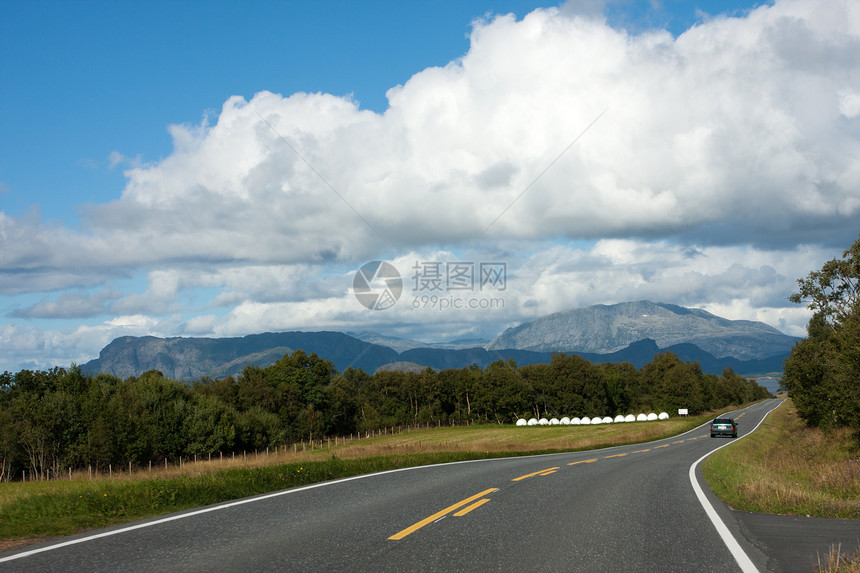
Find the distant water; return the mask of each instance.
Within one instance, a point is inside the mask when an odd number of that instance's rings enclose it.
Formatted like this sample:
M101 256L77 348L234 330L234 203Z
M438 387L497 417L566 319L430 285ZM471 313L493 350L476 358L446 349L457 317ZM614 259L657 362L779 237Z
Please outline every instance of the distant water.
M775 378L762 378L754 380L759 384L764 387L773 394L777 394L779 390L780 380Z

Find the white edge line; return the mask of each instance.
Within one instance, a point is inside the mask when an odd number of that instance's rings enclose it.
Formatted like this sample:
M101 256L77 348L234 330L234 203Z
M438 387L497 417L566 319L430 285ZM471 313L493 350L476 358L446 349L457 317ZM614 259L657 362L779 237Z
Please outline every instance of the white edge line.
M437 464L407 467L360 475L295 487L275 492L218 504L204 508L132 525L62 542L0 558L0 563L11 561L45 552L128 532L212 512L313 489L386 474L450 465L487 461L493 461L512 458L486 458L475 460L466 460Z
M359 475L290 488L273 493L263 494L229 502L223 502L201 509L189 511L128 526L119 528L26 551L0 558L0 563L16 560L45 552L137 530L224 509L230 508L308 490L386 474L460 464L509 460L535 456L508 456L500 458L486 458L416 466L395 469ZM556 454L547 454L553 456L571 452L563 452Z
M360 475L296 487L271 493L219 504L204 508L132 525L62 542L0 558L0 563L11 561L62 548L99 539L207 513L313 489L386 474L450 465L515 459L535 456L513 456L511 457L478 459L402 468ZM721 525L725 528L702 493L696 482L694 467L713 451L696 461L691 468L691 480L702 505L709 514L713 513L712 520L719 531ZM547 455L552 456L572 453L570 451ZM617 449L625 446L614 446L606 449ZM698 427L683 434L696 431ZM726 528L727 535L734 541ZM742 556L746 556L738 546ZM757 571L754 567L751 571Z
M694 462L689 469L689 478L700 503L727 547L744 573L759 573L757 568L729 530L705 495L696 476L696 468L701 462L713 453L736 442L737 438L707 453ZM737 439L742 439L752 434L763 422L769 414L782 404L783 400L766 413L755 427L749 432Z

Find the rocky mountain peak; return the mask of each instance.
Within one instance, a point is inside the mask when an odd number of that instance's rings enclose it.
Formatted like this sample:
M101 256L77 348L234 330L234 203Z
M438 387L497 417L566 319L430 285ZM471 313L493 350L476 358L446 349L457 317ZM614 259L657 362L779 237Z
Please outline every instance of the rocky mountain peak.
M742 359L759 359L786 352L797 339L761 322L741 320L729 320L700 309L687 308L676 305L644 300L610 305L595 305L547 315L508 329L488 344L487 349L503 349L510 348L546 352L552 351L571 352L614 353L642 339L653 339L659 347L667 347L682 343L691 343L717 357L731 356Z

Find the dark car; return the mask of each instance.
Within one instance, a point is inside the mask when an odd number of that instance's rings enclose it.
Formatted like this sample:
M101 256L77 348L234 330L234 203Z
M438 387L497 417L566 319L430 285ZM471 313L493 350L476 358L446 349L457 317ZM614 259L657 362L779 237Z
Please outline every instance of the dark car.
M733 438L737 438L737 423L734 419L722 417L724 418L717 418L712 421L710 427L710 437L713 438L717 436L729 436Z

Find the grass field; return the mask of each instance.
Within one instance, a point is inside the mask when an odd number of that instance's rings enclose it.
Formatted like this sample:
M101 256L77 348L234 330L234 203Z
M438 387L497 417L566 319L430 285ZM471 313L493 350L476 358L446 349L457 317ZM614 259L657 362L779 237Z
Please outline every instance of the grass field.
M599 448L622 444L648 441L678 434L702 423L707 417L699 417L650 422L593 426L550 426L525 428L495 425L395 431L368 439L318 443L313 450L309 445L279 451L218 459L130 473L114 471L111 477L78 472L69 479L35 482L0 484L0 541L1 549L49 536L66 535L77 532L325 480L399 468L463 460Z
M67 480L0 484L0 550L52 536L63 535L320 481L398 468L472 459L590 449L655 440L680 434L707 421L712 415L662 421L592 426L547 426L526 428L496 425L399 430L368 439L318 443L313 449L308 445L283 450L191 463L182 466L95 476L79 473ZM717 452L703 464L707 483L728 505L745 510L820 516L860 518L860 451L855 436L848 432L826 434L803 427L789 401L771 414L755 434ZM858 560L848 561L838 547L828 562L825 555L822 571L858 571Z
M706 481L713 491L730 506L741 510L769 513L803 515L818 517L860 519L860 448L855 434L847 430L840 430L827 433L805 427L797 416L793 404L788 401L768 416L755 434L715 453L704 462L703 469Z
M833 518L860 519L860 444L856 433L845 429L829 432L807 428L798 417L791 401L786 401L768 416L754 434L713 454L703 464L704 477L712 491L731 507L745 511ZM829 555L821 557L821 571L860 572L860 548L833 547Z

